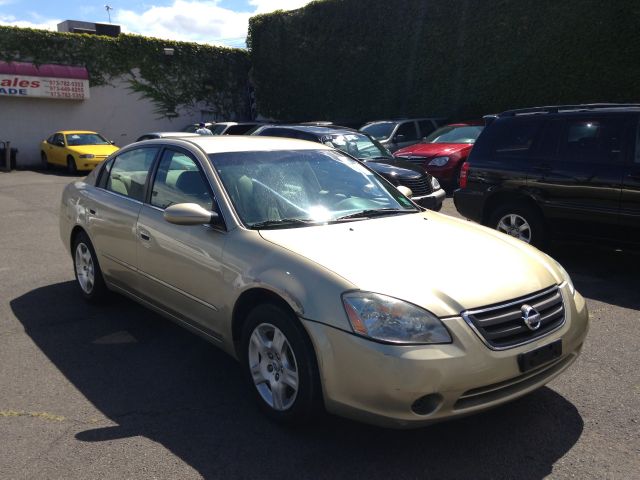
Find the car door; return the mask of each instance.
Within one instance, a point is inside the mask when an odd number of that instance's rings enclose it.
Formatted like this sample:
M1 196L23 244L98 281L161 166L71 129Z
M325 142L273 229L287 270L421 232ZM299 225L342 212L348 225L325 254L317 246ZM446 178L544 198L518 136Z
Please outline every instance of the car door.
M392 141L390 145L390 151L393 152L401 148L415 144L419 141L417 126L415 121L408 121L400 124L392 138Z
M624 170L621 197L620 218L621 234L623 238L635 244L640 243L640 122L636 127L634 155L630 155Z
M546 219L552 231L571 236L610 239L619 237L619 214L621 187L625 159L629 151L627 138L629 133L629 117L622 115L604 115L582 116L549 119L544 125L539 140L531 158L531 164L527 179L527 186L538 198Z
M49 163L66 165L66 156L64 155L65 149L64 136L60 133L56 133L46 142L48 143L46 152L47 158Z
M102 272L112 284L129 291L136 290L139 283L137 277L138 262L136 249L137 245L136 229L138 216L144 199L147 178L159 149L158 147L142 147L125 151L108 160L100 172L95 188L88 188L82 201L86 203L88 232L97 253Z
M137 247L141 279L141 292L144 297L172 315L215 338L220 339L222 316L220 310L223 278L222 257L227 234L225 229L207 225L189 226L171 224L164 219L163 212L168 206L181 203L196 203L208 210L217 211L217 206L209 183L194 155L187 151L176 148L166 148L162 154L152 181L147 201L142 208L137 224Z

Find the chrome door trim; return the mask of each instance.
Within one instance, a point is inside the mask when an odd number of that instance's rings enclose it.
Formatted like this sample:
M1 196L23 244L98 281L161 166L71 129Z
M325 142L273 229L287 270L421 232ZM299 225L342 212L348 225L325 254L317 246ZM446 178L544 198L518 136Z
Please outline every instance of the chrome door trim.
M159 284L176 292L216 312L219 310L217 307L205 301L182 290L174 286L138 269L138 273L146 278L154 281Z

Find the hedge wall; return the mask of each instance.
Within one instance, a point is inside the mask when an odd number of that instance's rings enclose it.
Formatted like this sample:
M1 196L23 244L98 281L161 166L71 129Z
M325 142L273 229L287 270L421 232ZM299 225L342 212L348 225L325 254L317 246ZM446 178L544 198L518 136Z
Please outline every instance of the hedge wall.
M442 115L458 118L471 117L518 107L560 103L640 100L640 2L635 0L402 0L326 0L314 2L300 10L262 15L251 19L248 40L259 112L284 120L306 120L329 119L352 122L395 116Z
M37 64L50 63L85 66L89 70L90 84L94 86L108 84L112 79L124 77L129 80L131 88L154 102L160 115L173 115L178 107L193 107L201 101L227 116L232 112L244 114L247 109L247 78L249 70L249 59L246 50L222 48L193 43L180 42L123 34L117 37L62 33L39 30L0 26L0 61L29 61ZM174 48L174 55L170 57L163 55L163 48Z

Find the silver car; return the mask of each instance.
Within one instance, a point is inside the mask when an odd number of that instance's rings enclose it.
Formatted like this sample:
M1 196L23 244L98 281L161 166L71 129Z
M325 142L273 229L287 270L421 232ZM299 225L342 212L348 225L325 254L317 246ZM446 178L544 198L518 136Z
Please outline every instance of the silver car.
M421 209L386 180L342 152L321 144L289 139L223 136L149 140L127 146L111 156L86 178L68 185L63 193L60 216L61 237L72 256L79 290L88 301L100 301L109 290L122 293L202 336L241 361L248 385L263 410L279 421L302 421L321 409L380 425L415 426L487 409L526 394L550 381L577 360L589 326L585 302L562 267L550 257L521 241L478 225ZM404 248L409 240L440 247L438 256ZM391 263L389 252L399 260Z

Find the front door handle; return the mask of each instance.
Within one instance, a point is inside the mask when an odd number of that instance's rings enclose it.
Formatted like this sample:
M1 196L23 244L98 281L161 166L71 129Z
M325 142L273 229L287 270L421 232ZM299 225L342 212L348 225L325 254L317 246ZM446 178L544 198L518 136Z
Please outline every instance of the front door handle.
M150 236L149 232L148 232L145 230L139 230L139 235L141 239L145 241L149 241L151 237Z

